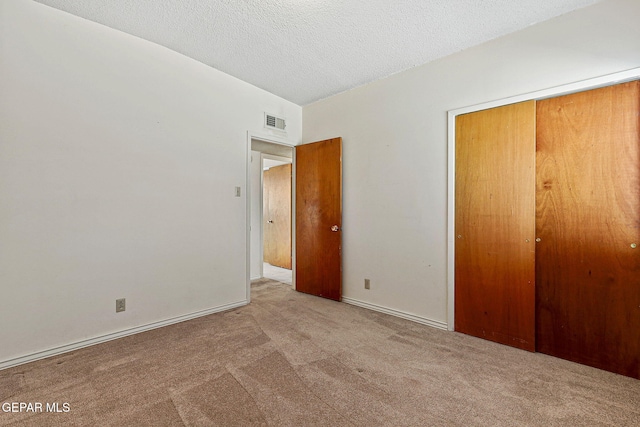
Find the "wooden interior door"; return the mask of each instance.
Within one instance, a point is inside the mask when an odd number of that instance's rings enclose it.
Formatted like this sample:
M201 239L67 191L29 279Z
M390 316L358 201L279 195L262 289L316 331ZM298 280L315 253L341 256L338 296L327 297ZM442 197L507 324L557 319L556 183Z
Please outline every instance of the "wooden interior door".
M531 101L457 116L456 121L455 231L455 330L460 332L531 351L535 349L535 103Z
M296 290L318 296L340 301L342 286L341 248L342 222L342 141L340 137L295 147L296 165Z
M540 101L537 107L537 236L540 240L536 248L537 308L537 351L640 379L640 246L640 213L640 87L638 81Z
M291 237L292 225L292 164L286 164L280 166L272 167L263 172L263 261L272 265L287 269L292 269L292 241Z

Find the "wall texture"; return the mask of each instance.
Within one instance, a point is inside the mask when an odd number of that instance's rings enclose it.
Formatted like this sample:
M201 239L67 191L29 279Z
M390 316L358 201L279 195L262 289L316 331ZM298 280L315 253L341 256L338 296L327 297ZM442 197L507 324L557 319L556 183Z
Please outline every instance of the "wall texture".
M348 300L404 315L441 327L447 323L447 111L544 89L625 70L640 66L640 26L636 23L640 12L640 3L636 0L609 0L530 27L522 31L304 107L303 112L303 143L339 136L343 137L344 198L343 227L344 296ZM364 290L363 278L371 278L371 290Z
M247 237L247 134L270 136L263 128L263 111L288 118L288 143L297 144L301 138L301 107L159 46L30 1L5 0L0 3L0 282L3 304L0 313L0 367L85 343L161 322L246 302ZM115 298L127 298L126 312L115 313ZM242 187L242 197L235 197L235 186Z

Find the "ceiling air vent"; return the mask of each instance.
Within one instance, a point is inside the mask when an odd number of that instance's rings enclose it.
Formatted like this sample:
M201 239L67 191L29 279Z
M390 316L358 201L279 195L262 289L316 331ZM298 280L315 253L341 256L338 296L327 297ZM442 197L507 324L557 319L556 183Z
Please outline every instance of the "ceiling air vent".
M265 127L267 128L279 130L284 131L286 127L285 119L281 118L265 113Z

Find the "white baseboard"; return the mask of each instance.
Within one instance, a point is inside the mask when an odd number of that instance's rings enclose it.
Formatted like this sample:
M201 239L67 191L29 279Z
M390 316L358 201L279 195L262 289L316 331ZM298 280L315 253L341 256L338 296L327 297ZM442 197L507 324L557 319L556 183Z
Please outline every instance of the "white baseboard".
M419 316L418 316L401 311L377 305L343 296L342 298L342 302L390 315L398 317L442 330L448 330L448 326L446 322L437 321Z
M244 300L238 302L196 312L132 328L88 339L34 353L3 361L0 361L0 370L16 366L72 351L113 340L177 323L240 307L248 304L248 301Z

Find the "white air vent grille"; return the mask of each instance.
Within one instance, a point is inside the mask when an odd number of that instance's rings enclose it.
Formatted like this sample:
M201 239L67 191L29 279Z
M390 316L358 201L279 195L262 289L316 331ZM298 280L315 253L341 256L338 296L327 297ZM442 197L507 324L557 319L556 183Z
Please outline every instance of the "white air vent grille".
M286 124L285 119L281 118L268 114L265 113L265 127L280 130L285 130L286 126Z

